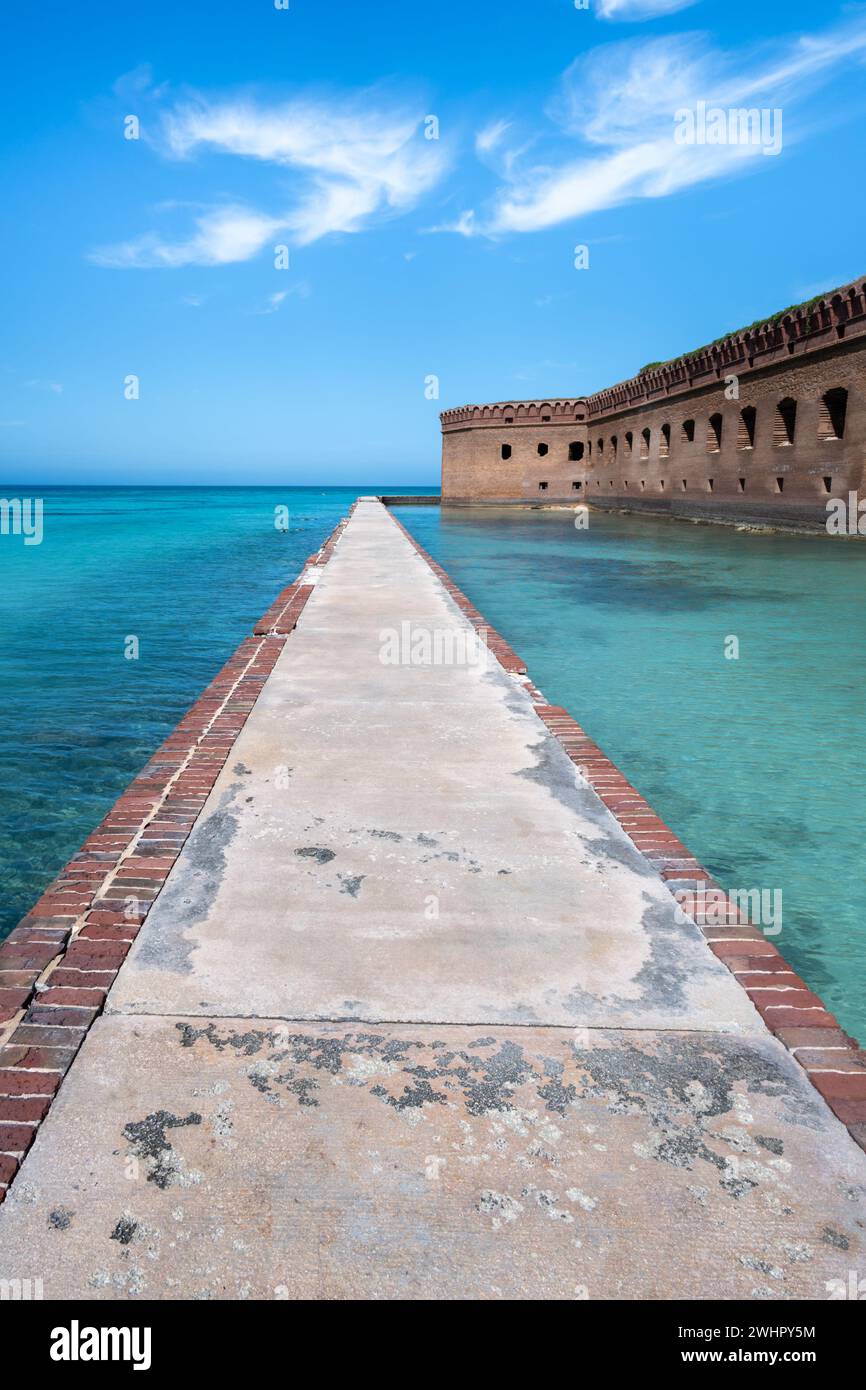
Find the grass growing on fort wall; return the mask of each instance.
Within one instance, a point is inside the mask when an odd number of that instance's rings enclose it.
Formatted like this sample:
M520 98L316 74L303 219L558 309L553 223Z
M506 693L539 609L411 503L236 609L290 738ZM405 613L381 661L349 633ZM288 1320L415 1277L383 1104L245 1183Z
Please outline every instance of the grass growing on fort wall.
M831 298L840 286L829 291L816 295L809 299L786 307L767 316L762 317L745 326L726 333L702 346L671 358L647 363L638 370L638 375L678 361L688 361L713 347L751 331L770 325L775 326L788 315L796 313L809 313L820 303Z

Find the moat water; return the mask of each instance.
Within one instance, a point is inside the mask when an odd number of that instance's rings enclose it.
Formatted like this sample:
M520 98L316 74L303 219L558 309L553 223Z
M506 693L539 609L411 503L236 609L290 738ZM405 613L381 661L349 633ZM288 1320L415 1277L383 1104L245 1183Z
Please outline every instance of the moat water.
M587 530L577 530L566 512L403 507L396 514L527 662L532 677L551 701L567 708L718 880L729 890L765 890L764 902L782 908L781 932L771 938L851 1033L866 1043L866 879L862 867L866 795L866 761L862 741L866 708L866 543L825 538L745 533L729 528L593 513Z
M751 535L720 528L593 514L588 531L577 532L568 513L404 508L397 513L523 657L548 698L567 707L712 872L729 888L782 892L782 932L773 939L849 1030L866 1042L866 880L860 869L866 786L860 739L864 718L866 544L826 539ZM16 924L270 604L360 494L400 490L367 483L353 488L38 489L44 503L42 544L25 547L22 536L0 535L0 936ZM277 507L289 507L288 530L276 528ZM2 496L31 496L35 489L3 486ZM138 660L126 659L129 636L138 637ZM739 640L739 659L725 657L732 636Z

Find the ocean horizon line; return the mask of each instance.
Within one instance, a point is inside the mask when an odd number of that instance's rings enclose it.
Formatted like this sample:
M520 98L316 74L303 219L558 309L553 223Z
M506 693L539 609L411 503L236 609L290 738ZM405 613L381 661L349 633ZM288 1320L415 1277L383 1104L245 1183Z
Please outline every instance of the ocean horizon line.
M0 491L39 487L44 490L57 489L69 490L73 489L86 490L102 488L113 488L119 490L145 490L158 491L181 490L246 490L277 487L289 490L304 491L342 491L375 487L380 490L388 489L394 492L417 491L439 493L439 485L432 483L361 483L355 482L322 484L318 483L293 483L271 482L243 483L46 483L18 480L20 481L0 482Z

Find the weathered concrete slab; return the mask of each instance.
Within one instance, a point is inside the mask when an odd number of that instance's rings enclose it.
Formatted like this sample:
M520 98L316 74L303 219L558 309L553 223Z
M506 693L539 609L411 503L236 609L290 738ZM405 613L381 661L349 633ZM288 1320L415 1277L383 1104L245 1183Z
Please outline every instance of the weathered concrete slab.
M272 1020L113 1018L98 1021L3 1210L2 1274L40 1275L51 1297L238 1298L827 1298L826 1283L863 1264L866 1202L862 1156L779 1043L766 1037L512 1028L485 1032L453 1027L300 1026ZM821 1181L815 1181L815 1153L821 1153Z
M535 716L528 694L496 664L388 665L381 662L383 630L397 632L405 621L434 632L472 631L431 571L378 505L359 508L310 600L110 998L110 1010L467 1023L513 1022L762 1029L750 1001L690 924L677 924L671 896Z

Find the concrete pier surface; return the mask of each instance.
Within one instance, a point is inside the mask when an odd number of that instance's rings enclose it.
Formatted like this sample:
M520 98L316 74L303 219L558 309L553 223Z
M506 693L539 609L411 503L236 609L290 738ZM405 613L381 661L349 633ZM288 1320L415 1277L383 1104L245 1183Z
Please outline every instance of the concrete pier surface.
M670 893L538 718L526 683L473 646L468 621L380 503L364 500L355 509L138 938L0 1210L0 1277L43 1277L46 1298L828 1298L828 1284L866 1266L866 1158L692 922L678 921ZM440 635L449 660L424 665Z

